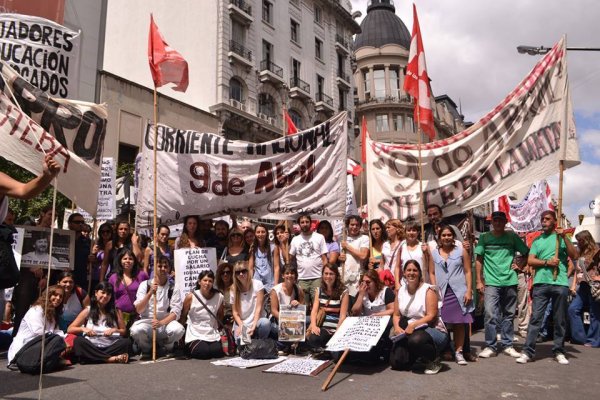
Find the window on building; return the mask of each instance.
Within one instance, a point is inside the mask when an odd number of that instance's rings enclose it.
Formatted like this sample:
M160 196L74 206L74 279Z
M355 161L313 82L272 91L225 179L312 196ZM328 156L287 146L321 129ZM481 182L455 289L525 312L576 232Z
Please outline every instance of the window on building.
M300 130L304 129L304 127L300 113L293 109L288 109L288 114L294 123L295 126Z
M270 94L266 93L260 93L258 101L259 105L259 113L265 114L269 117L276 118L276 113L275 100Z
M339 105L339 111L347 110L347 91L340 88L338 89Z
M299 78L300 76L301 63L300 61L293 58L292 59L292 77L295 79Z
M403 116L399 114L394 114L393 117L393 127L394 131L403 131Z
M399 97L400 89L400 84L399 71L397 67L393 67L388 70L388 72L389 86L391 91L390 95L394 97Z
M371 96L370 93L370 89L371 83L370 78L371 80L371 75L369 70L365 70L364 72L363 70L364 91L365 95L365 100L369 100Z
M291 40L297 43L299 43L299 37L300 31L299 33L300 28L299 23L291 19Z
M232 20L232 40L237 43L241 45L245 45L245 41L246 29L244 25L243 25L239 22L235 20Z
M319 24L322 24L322 11L321 7L315 5L314 12L314 21Z
M320 99L322 102L322 95L324 91L324 85L325 85L323 77L317 74L316 76L317 86L317 98L318 102Z
M323 44L321 40L317 38L315 38L315 57L318 59L322 60L323 58L323 53L322 55L323 48Z
M406 116L405 119L405 130L409 132L415 132L415 130L414 121L412 116Z
M229 91L230 99L233 99L241 103L245 102L244 101L243 94L243 85L240 80L236 78L232 78L230 81L229 87Z
M376 69L373 71L374 85L374 89L375 93L374 94L376 98L381 99L385 98L386 94L385 85L385 70L383 69Z
M266 0L263 0L262 9L262 20L270 24L272 24L273 12L273 5L270 1Z
M389 131L389 127L388 116L387 114L377 114L376 117L376 131L379 132L385 132Z
M266 68L270 69L270 62L272 61L273 45L265 40L263 40L262 43L262 60L267 62Z

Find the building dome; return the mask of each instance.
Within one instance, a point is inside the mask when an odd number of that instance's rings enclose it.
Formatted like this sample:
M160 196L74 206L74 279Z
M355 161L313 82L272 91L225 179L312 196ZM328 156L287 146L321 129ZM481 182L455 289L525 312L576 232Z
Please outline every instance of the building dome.
M362 33L356 35L354 43L354 50L368 46L378 48L388 44L397 44L409 50L410 46L411 36L407 28L400 18L395 13L395 8L392 0L371 0L368 5L367 14L361 24L361 29Z

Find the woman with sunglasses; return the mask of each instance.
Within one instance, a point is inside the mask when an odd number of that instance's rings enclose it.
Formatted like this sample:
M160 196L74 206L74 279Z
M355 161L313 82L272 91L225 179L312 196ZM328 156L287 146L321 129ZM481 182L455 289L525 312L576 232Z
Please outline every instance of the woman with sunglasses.
M247 337L258 338L264 339L268 337L270 332L270 322L266 317L266 313L264 309L264 287L261 281L253 279L251 275L246 261L239 261L234 264L234 289L232 299L233 305L232 309L234 322L234 335L237 340L241 339L245 326Z
M169 261L173 261L173 252L168 242L170 234L170 229L167 225L161 224L157 228L156 234L154 240L156 241L156 245L158 252L158 257L166 257ZM145 250L144 255L143 268L150 278L154 278L154 246L148 246Z
M223 262L218 265L215 282L216 288L223 294L224 298L223 307L224 307L223 320L223 324L230 328L232 327L233 323L232 302L233 280L233 272L234 268L233 265L226 262Z
M228 245L222 254L220 258L221 260L233 265L239 261L247 261L248 255L243 238L243 233L241 229L237 227L233 227L230 231L228 239Z
M455 231L449 226L445 225L440 227L437 248L433 249L431 258L434 265L430 265L430 269L435 268L435 278L443 300L441 311L441 319L448 325L448 329L453 332L455 349L455 360L458 365L467 365L463 350L466 332L465 325L474 322L471 313L474 309L472 298L471 260L469 253L463 248L455 244Z
M125 338L126 332L125 325L121 314L115 307L115 299L113 295L113 287L105 282L101 282L96 287L92 296L90 306L83 309L67 330L69 334L78 335L74 342L74 352L79 359L80 363L127 363L129 358L130 339Z

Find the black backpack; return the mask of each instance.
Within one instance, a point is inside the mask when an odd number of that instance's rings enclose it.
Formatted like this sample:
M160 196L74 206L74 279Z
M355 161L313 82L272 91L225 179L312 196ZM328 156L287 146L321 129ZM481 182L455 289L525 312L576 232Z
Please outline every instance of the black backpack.
M8 366L9 369L15 370L15 364L20 372L36 375L40 373L42 342L44 336L40 335L25 344L17 353ZM46 333L45 337L44 352L44 361L43 374L57 370L60 365L60 355L65 351L66 347L64 339L58 335L53 333Z

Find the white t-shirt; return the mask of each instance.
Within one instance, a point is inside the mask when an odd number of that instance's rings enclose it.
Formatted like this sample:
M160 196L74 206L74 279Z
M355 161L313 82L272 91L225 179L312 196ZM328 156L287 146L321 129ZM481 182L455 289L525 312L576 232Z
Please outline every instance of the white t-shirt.
M324 236L316 232L312 232L310 235L306 236L302 233L294 237L291 242L290 250L290 254L296 257L299 279L302 280L316 279L321 277L323 265L321 255L328 255L328 248Z
M254 314L256 306L257 300L257 294L264 290L264 286L260 280L252 279L252 287L247 291L241 293L240 305L241 307L240 317L243 322L245 326L251 326L253 322L254 318ZM232 305L235 305L235 290L232 290L231 295L231 299ZM260 318L266 317L266 313L263 306L261 307L260 314Z
M140 314L140 318L145 319L151 318L150 306L153 310L154 296L157 298L157 319L160 320L166 317L170 313L174 313L177 321L180 318L182 306L180 291L175 288L173 288L171 299L168 298L169 286L168 280L164 286L158 286L156 294L151 296L144 310ZM141 283L140 284L136 293L136 299L134 302L134 306L139 305L148 292L148 283L152 287L153 279L151 280L146 280Z
M346 259L344 267L345 268L344 277L344 282L343 282L348 289L350 296L355 296L358 292L359 281L360 279L361 264L360 260L356 258L348 252L346 252ZM360 235L355 237L348 236L346 242L351 246L358 250L366 248L369 249L369 238L365 235Z
M301 290L298 286L298 293L295 297L294 295L294 291L292 288L292 295L288 296L285 292L283 287L283 283L280 283L275 286L274 286L272 290L276 293L278 300L280 306L285 306L290 305L292 300L298 300L299 290ZM293 299L291 298L294 297Z
M389 241L385 241L382 247L382 253L384 260L384 270L392 270L392 273L397 260L401 255L401 249L400 247L401 243L398 243L394 249L392 249L392 245ZM394 265L390 264L393 262Z
M192 301L187 319L187 328L184 342L189 343L196 340L211 342L220 341L220 336L217 322L192 293ZM194 291L202 300L213 314L217 317L219 309L223 303L224 297L220 292L216 292L210 299L206 299L198 289Z

